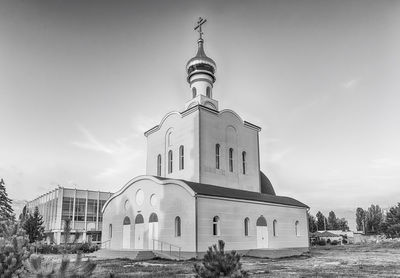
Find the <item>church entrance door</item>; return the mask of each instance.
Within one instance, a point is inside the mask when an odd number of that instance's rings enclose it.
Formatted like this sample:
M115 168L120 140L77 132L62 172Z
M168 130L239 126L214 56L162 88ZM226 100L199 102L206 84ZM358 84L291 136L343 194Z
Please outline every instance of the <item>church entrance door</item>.
M257 220L256 226L257 230L257 248L268 248L268 229L266 219L262 216L260 216Z
M122 245L123 249L129 249L130 247L130 241L131 227L131 223L129 217L125 217L123 223L123 240Z
M135 249L143 249L144 233L144 220L142 215L140 214L138 214L135 219Z
M149 239L148 237L149 242L148 243L149 249L154 249L155 246L157 246L157 242L154 241L158 239L158 219L157 214L153 213L150 215L149 222Z

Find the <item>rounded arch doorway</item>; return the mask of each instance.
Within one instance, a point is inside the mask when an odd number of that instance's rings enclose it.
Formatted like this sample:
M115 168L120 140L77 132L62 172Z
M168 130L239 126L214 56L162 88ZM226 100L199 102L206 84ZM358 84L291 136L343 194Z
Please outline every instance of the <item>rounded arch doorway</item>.
M256 222L257 236L257 248L268 248L268 229L267 222L264 216L261 215L257 220Z
M144 219L142 215L140 214L138 214L135 218L135 249L143 249L144 233Z
M131 229L131 222L129 217L127 216L126 216L123 221L123 227L122 244L122 248L125 249L129 249L130 247L130 241Z
M148 243L149 249L154 249L155 246L157 246L158 234L158 217L156 213L151 213L150 217L149 218L149 235L148 239L149 241Z

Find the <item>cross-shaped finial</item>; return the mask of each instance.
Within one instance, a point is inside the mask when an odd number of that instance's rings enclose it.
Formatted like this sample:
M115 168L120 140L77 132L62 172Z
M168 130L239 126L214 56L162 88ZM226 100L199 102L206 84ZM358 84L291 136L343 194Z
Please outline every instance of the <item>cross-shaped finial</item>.
M202 39L203 32L202 31L202 26L207 20L200 17L199 18L199 19L196 26L195 26L194 30L197 30L197 28L200 36L200 39Z

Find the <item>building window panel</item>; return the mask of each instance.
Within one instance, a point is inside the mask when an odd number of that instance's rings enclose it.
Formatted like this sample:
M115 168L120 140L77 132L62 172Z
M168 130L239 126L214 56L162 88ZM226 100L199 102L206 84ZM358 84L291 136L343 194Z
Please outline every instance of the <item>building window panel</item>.
M218 144L217 143L215 149L216 165L216 169L220 169L220 145Z
M87 217L87 221L95 222L96 221L97 209L97 200L95 199L88 199Z
M233 172L233 148L230 148L229 151L229 171L232 172Z
M73 198L69 197L63 197L62 210L62 220L71 219L72 219L73 213Z
M182 170L184 169L184 147L182 144L179 149L179 169Z
M245 176L246 172L246 165L247 167L246 162L247 164L246 157L246 153L244 150L242 153L242 172Z
M103 207L106 202L106 200L99 200L99 217L98 221L101 222L103 221L102 211Z
M244 235L247 236L249 235L249 218L246 217L244 221Z
M176 237L180 237L181 235L181 220L179 216L178 215L175 219L175 235Z
M220 223L219 225L220 220L218 216L215 216L213 219L213 235L215 236L219 236L220 234Z
M85 216L86 200L87 199L81 198L76 198L75 207L75 213L74 220L77 221L84 221Z
M277 220L274 220L273 223L273 236L277 236Z
M168 155L168 173L172 173L173 169L173 155L172 150L169 150Z
M161 176L161 155L160 153L157 157L157 176Z

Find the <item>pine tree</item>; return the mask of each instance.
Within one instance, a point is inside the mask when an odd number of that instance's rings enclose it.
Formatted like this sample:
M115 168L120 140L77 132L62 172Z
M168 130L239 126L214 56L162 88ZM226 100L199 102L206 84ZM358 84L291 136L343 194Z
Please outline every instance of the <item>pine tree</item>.
M194 264L194 269L196 273L196 277L207 278L219 277L223 276L235 278L243 278L248 277L248 273L246 271L242 270L242 266L240 262L241 257L236 251L226 252L225 253L224 248L225 244L223 240L218 240L218 247L214 244L213 246L208 248L208 250L204 256L202 263L202 265L198 264Z
M5 184L3 179L1 179L0 182L0 220L3 220L14 219L13 210L12 205L11 207L12 201L9 197L8 199L8 195L6 191Z
M32 243L43 238L44 232L43 222L44 222L42 217L39 213L38 207L35 207L34 213L29 215L25 222L23 223L23 227L29 237L30 244L31 243Z

